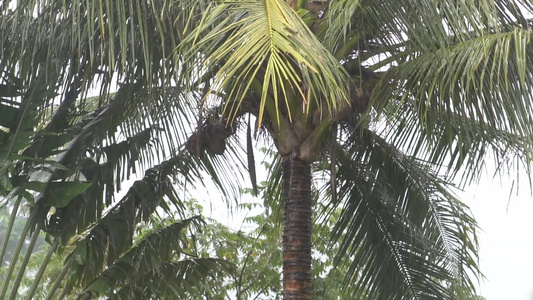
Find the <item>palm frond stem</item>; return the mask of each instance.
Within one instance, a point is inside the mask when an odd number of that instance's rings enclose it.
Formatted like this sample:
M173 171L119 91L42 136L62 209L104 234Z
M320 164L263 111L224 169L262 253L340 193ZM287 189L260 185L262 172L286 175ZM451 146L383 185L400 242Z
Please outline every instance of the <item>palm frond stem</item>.
M43 275L50 262L50 259L57 249L59 245L59 239L56 238L51 246L42 262L36 275L32 282L32 284L26 295L26 300L32 300L36 292Z
M39 237L41 231L40 224L37 224L36 229L35 227L33 232L32 237L28 246L23 260L21 264L16 278L13 285L10 296L9 295L9 300L15 300L18 295L18 291L19 287L25 273L26 269L34 248L36 242Z
M21 250L26 240L26 237L32 226L34 225L33 222L28 221L25 225L21 233L20 232L20 237L12 256L8 270L6 274L5 279L2 285L0 293L0 299L4 299L6 295L9 285L11 281L11 277L17 264L18 259L20 255ZM36 215L36 210L34 209L30 215L29 220L33 220Z
M59 287L63 281L64 278L67 274L70 269L71 266L75 260L74 257L76 256L72 253L67 259L62 270L57 277L54 282L54 283L48 292L47 296L46 296L45 300L50 300L54 299L54 295ZM66 289L69 288L68 284L62 289ZM63 298L58 298L61 299Z
M0 250L0 267L2 267L5 260L5 254L7 250L7 246L12 229L17 216L19 207L22 200L22 195L19 195L16 200L12 209L8 223L4 233Z

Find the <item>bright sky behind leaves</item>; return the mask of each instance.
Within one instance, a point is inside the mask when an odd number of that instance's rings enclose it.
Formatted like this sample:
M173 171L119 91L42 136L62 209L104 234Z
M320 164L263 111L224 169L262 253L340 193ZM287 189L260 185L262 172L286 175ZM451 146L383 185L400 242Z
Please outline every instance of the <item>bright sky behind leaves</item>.
M507 178L501 179L497 177L493 179L491 172L484 174L479 185L467 187L464 193L459 194L459 198L470 207L481 229L478 234L480 246L480 267L486 278L484 282L481 282L480 294L488 300L533 300L533 198L524 174L524 178L519 185L519 193L514 192L510 195L512 184Z

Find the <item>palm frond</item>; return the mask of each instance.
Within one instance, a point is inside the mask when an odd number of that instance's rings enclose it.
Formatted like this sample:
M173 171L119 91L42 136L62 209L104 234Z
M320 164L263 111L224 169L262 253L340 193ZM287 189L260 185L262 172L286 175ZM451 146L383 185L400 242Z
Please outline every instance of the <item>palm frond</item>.
M474 259L478 247L474 237L476 225L465 206L448 191L447 184L432 173L428 164L403 154L379 137L367 132L371 136L372 144L371 149L352 155L340 155L337 177L339 186L339 197L343 204L343 210L334 232L335 239L343 236L339 253L348 255L353 262L346 279L350 282L355 281L359 294L374 299L455 299L451 285L467 286L472 289L473 285L468 276L479 273Z
M450 178L461 176L456 182L462 186L476 181L484 168L487 158L492 157L503 169L522 168L528 171L531 158L531 145L528 138L519 134L515 134L479 121L451 112L444 115L436 116L435 122L442 124L429 135L419 130L421 126L415 101L405 99L400 112L390 113L389 125L381 132L391 144L408 154L429 161L436 167L435 171L444 174Z
M152 277L155 279L169 271L161 268L168 268L168 262L182 255L183 247L186 247L187 241L184 232L191 223L195 223L198 227L199 218L195 218L185 220L175 223L153 233L146 237L135 246L126 252L117 260L111 260L110 266L103 271L97 278L87 285L86 289L80 294L78 298L83 299L89 299L93 296L101 296L106 295L111 298L115 293L115 290L120 290L121 288L132 284L140 279L134 277ZM198 274L189 274L189 276L198 276ZM182 261L176 264L184 264ZM186 267L182 272L187 271ZM181 279L185 280L182 275Z
M51 236L58 238L64 245L68 245L73 235L84 231L98 220L110 223L118 220L126 221L118 224L131 228L129 233L123 235L123 226L116 226L114 230L109 231L102 237L112 242L110 248L95 247L99 251L94 255L106 255L113 260L129 245L135 224L148 218L159 205L169 211L168 205L172 202L181 212L182 206L181 198L173 187L176 172L183 172L184 184L197 175L192 166L186 166L187 156L180 156L148 171L145 180L135 185L128 207L137 207L139 210L117 209L122 215L113 211L100 220L105 207L113 203L112 195L123 180L129 177L130 172L135 171L137 162L146 163L160 155L153 149L152 136L156 131L149 127L150 123L137 125L122 141L117 141L117 128L131 120L135 115L116 113L125 105L143 105L127 86L126 90L122 89L112 98L104 98L98 106L91 104L89 99L79 104L79 112L83 112L83 118L76 114L69 106L62 106L51 114L50 123L40 124L39 109L33 106L24 126L30 126L34 139L25 138L20 146L14 147L7 144L1 145L12 149L5 153L12 162L5 168L8 172L6 179L12 185L5 190L13 190L7 201L25 198L32 206L27 228L23 233L20 240L24 240L26 233L36 226L35 237L42 228ZM160 112L152 111L150 116L154 119ZM86 113L84 106L94 106ZM47 214L52 206L56 213ZM24 266L18 272L24 275ZM14 262L9 268L16 267ZM26 191L33 190L34 195ZM123 136L129 132L122 131ZM164 197L166 202L160 201ZM12 178L18 178L16 182Z
M2 8L3 17L2 26L3 47L10 47L2 57L2 66L11 68L17 64L22 79L26 82L41 75L46 77L53 86L58 78L67 88L74 77L83 78L83 90L87 90L98 76L102 81L102 90L107 90L115 73L120 78L138 78L140 74L150 85L168 81L173 76L175 65L172 60L172 51L181 39L181 35L189 20L187 2L183 1L178 4L165 1L148 1L134 0L117 3L109 1L88 2L82 1L50 1L45 5L38 1L28 0L17 2L12 10L8 0Z
M105 264L109 264L113 262L127 249L132 245L136 225L142 221L146 222L158 207L165 208L168 212L169 208L163 200L165 198L176 205L178 209L182 208L181 198L173 187L172 176L178 172L186 173L189 168L182 157L178 156L147 170L144 178L135 182L124 197L104 216L98 221L82 239L76 242L76 248L73 253L82 257L73 267L72 284L82 283L82 285L94 279L100 272ZM83 218L83 214L87 213L87 209L80 209L80 205L90 202L81 198L79 203L75 203L65 209L58 210L51 218L50 224L62 229L71 236L79 220Z
M351 49L372 53L367 58L373 55L384 54L396 56L395 62L402 62L405 57L420 52L425 52L447 47L458 42L463 42L475 37L491 32L500 32L502 25L518 22L527 27L527 14L533 12L533 6L525 1L519 7L515 1L494 1L490 0L474 1L408 1L382 2L359 0L333 0L325 16L326 21L322 26L326 27L322 38L325 44L335 53L347 45L352 45ZM357 54L349 51L343 51L344 55L352 55Z
M232 120L239 110L245 96L253 86L253 81L260 77L261 87L254 87L256 93L261 95L259 108L258 123L261 125L266 105L274 109L269 112L271 120L279 120L280 114L278 109L283 106L287 109L289 119L293 118L299 110L308 114L310 107L322 107L333 115L347 98L347 78L338 63L320 43L307 26L284 1L276 0L264 1L227 1L213 7L206 13L206 17L197 30L193 31L185 43L194 43L184 60L191 61L201 70L217 70L210 85L214 91L224 90L226 95L225 112ZM295 97L302 99L302 103L293 103ZM268 97L272 97L273 103L268 103ZM212 80L205 77L204 82Z
M528 165L531 155L531 149L526 144L531 142L533 132L531 128L532 100L533 72L526 67L533 58L533 51L529 44L531 34L528 30L516 28L511 31L484 35L455 45L422 55L386 72L380 84L376 87L372 96L378 111L385 111L390 115L407 111L417 110L416 115L408 114L409 121L404 122L406 132L403 137L413 132L415 123L428 141L428 146L443 151L439 156L446 152L451 153L460 146L479 145L480 138L487 138L486 142L493 145L493 148L520 147L520 154ZM474 155L484 156L482 150ZM464 157L469 154L461 150ZM446 136L442 136L442 127ZM387 98L400 100L383 100Z

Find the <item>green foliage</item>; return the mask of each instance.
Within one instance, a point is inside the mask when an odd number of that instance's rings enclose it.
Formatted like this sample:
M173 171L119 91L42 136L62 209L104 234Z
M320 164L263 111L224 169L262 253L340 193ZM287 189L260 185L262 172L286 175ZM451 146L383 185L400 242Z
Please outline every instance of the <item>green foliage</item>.
M314 288L316 297L391 299L467 299L475 293L470 273L477 274L475 224L464 205L453 195L452 182L466 184L476 180L487 156L493 155L504 170L523 164L528 171L533 153L532 91L533 83L531 32L533 6L528 1L426 1L418 0L376 1L358 0L298 1L293 8L281 0L206 1L202 0L166 1L64 1L6 0L0 6L0 203L11 211L0 248L2 264L0 298L37 298L138 296L144 298L224 296L230 290L244 298L262 294L279 295L279 222L282 211L281 160L298 151L313 166L316 218ZM217 224L208 225L205 236L193 231L201 248L193 252L194 237L182 235L189 221L166 220L168 215L187 220L189 193L211 179L225 200L240 199L244 170L256 168L250 154L247 167L240 140L246 114L254 116L264 143L275 145L281 156L271 156L269 180L263 192L268 213L247 220L258 227L253 233L233 232ZM31 255L42 233L50 244L40 255ZM253 118L248 118L247 146L251 146ZM27 221L21 229L15 219L27 211ZM97 85L97 97L89 97ZM21 236L13 248L13 236ZM144 261L139 253L150 253ZM232 261L236 269L220 259ZM213 133L224 131L223 139ZM137 182L125 183L135 175Z
M213 299L226 299L231 295L235 295L236 299L254 299L254 297L275 297L272 299L281 299L281 272L282 258L280 246L281 236L281 228L272 225L264 214L247 218L246 225L253 228L250 232L242 231L235 231L213 220L206 226L201 235L197 236L200 254L204 256L213 256L224 259L235 264L235 270L226 276L218 279L218 288L209 293ZM239 209L244 213L247 209Z
M89 283L78 299L89 299L100 296L105 295L111 299L150 299L155 296L172 298L177 297L184 298L194 290L203 290L204 281L232 269L232 265L223 260L208 258L186 258L180 257L185 254L190 242L184 233L188 225L195 222L198 227L199 218L189 219L166 226L159 230L152 232L126 252L95 279ZM82 257L77 258L83 262L87 260Z
M206 11L206 17L183 44L193 48L186 53L186 61L198 58L197 52L209 54L198 63L203 63L208 69L218 69L213 86L224 89L231 100L224 103L224 110L231 120L236 116L251 86L260 97L258 123L262 124L265 109L270 112L269 119L278 121L282 117L292 120L299 113L297 107L307 113L311 111L310 107L325 107L327 111L336 112L343 101L347 102L348 75L338 71L338 63L333 56L329 54L303 21L291 8L281 1L275 0L258 1L223 2ZM261 89L252 86L258 73L262 73ZM304 98L301 107L292 99L296 98ZM287 110L287 116L282 116L278 111L282 107ZM221 43L225 47L218 47ZM197 40L198 35L203 36Z
M12 231L12 235L8 237L7 243L7 247L4 259L0 264L1 267L8 265L11 260L12 255L25 224L26 218L24 214L17 215L13 225ZM3 240L9 222L10 214L5 206L0 209L0 240ZM46 245L46 243L43 237L37 241L36 247L40 247ZM21 251L22 253L26 252L29 242L29 238L27 238ZM5 268L1 268L0 270L5 271Z
M164 153L151 148L161 136L154 124L138 124L139 116L134 109L130 114L117 114L124 106L136 99L138 104L151 100L140 86L124 85L115 95L91 99L79 98L79 91L72 90L71 98L61 103L56 110L42 110L40 105L48 100L49 93L36 94L31 89L19 88L23 100L17 109L18 94L11 101L3 100L0 104L13 102L18 114L10 128L2 128L7 137L0 146L2 158L2 203L12 211L7 227L3 229L1 259L10 264L2 268L0 297L42 299L77 295L81 298L101 297L124 286L124 295L138 293L127 286L164 280L170 284L145 288L147 299L154 295L174 297L195 289L197 285L183 282L193 279L202 283L207 277L232 267L226 262L214 259L184 259L180 256L183 250L176 245L186 242L187 238L179 234L191 221L168 226L165 232L153 232L136 248L133 243L140 223L150 227L158 212L183 214L182 194L178 193L175 185L184 186L193 182L191 178L197 175L197 167L192 165L192 158L185 152L177 152L170 157L163 157ZM122 183L145 166L144 176L131 185L122 199L114 199ZM51 245L35 256L31 255L42 232ZM15 218L23 205L28 212L23 228ZM154 249L151 260L140 262L133 259L148 253L148 249ZM153 110L148 112L153 119L158 112ZM28 245L25 244L29 234L33 236ZM129 270L126 277L122 272L125 268ZM103 276L107 276L107 280L98 280ZM114 282L112 287L105 282Z
M247 217L241 225L245 230L234 230L214 220L209 220L208 223L196 237L199 254L205 256L212 256L229 261L236 266L233 271L211 283L209 299L227 299L230 295L234 295L235 299L282 299L281 271L282 267L282 252L280 248L282 232L281 223L275 221L267 209L256 215ZM341 263L336 263L335 258L338 252L340 243L330 243L330 236L341 213L341 209L328 213L329 219L316 222L313 233L313 299L336 299L341 296L345 299L356 299L346 287L343 282L352 262L348 259L342 259ZM237 209L239 213L247 215L264 207L255 203L241 203ZM201 210L194 201L189 204ZM193 299L199 299L203 295L197 294ZM326 207L321 207L320 211L325 211Z

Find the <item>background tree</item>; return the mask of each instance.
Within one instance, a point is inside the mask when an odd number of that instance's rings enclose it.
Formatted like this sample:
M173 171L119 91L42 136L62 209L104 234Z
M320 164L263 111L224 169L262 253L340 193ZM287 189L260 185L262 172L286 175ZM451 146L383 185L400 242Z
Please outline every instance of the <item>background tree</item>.
M16 247L18 239L21 235L22 230L26 221L25 215L19 215L15 220L12 226L12 234L7 242L4 258L5 260L2 262L0 267L9 264L12 255ZM4 240L3 233L6 233L7 225L9 224L10 214L5 207L0 209L0 235L0 240ZM31 244L30 243L30 239L27 238L23 245L21 249L21 253L26 252L27 245ZM39 247L46 243L43 239L39 239L36 243L35 248Z
M202 233L196 236L200 253L207 256L212 256L232 262L235 266L232 272L218 278L216 286L210 290L216 291L214 295L210 295L210 299L283 299L283 291L281 283L282 253L280 247L282 235L282 220L273 215L267 201L267 208L258 203L242 203L235 209L239 214L248 215L252 214L260 209L265 209L258 214L244 218L239 230L232 229L214 220L209 220L208 225L203 227ZM313 294L315 299L356 299L351 293L353 289L347 289L343 282L344 278L348 271L350 263L346 258L339 263L335 264L335 256L338 251L339 243L330 242L331 232L340 214L340 209L335 213L329 213L327 220L315 213L314 218L317 222L312 238L314 247L312 276L313 280ZM192 202L195 207L192 211L203 209ZM196 295L199 300L201 295Z

